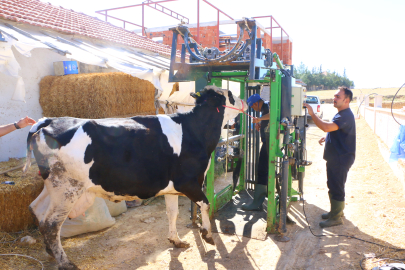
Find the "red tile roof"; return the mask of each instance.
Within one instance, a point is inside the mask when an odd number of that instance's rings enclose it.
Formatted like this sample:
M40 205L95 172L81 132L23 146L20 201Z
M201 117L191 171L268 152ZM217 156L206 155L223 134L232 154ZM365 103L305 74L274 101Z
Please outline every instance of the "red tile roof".
M111 41L130 46L170 56L171 52L171 47L156 42L150 39L143 37L119 27L112 25L97 18L60 7L53 6L49 3L45 3L38 0L0 0L0 18L41 27L48 28L70 34L77 34L93 38Z

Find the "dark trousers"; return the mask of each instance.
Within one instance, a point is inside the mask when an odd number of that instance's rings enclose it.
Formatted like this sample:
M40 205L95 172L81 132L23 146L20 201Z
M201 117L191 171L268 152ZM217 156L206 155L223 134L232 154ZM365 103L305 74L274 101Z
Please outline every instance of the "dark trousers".
M258 165L258 177L257 184L266 185L268 184L268 169L269 171L268 165L269 161L268 152L268 145L265 143L263 143L261 149L260 149Z
M348 172L354 161L354 157L345 157L339 156L332 159L334 160L328 160L326 164L327 176L327 184L329 192L334 200L339 201L345 201L345 185L347 177Z

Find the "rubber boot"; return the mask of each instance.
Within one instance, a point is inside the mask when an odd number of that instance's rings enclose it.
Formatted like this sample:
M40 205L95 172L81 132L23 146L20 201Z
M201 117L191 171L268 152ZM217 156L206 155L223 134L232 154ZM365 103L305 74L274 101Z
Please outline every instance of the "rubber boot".
M328 219L330 215L330 212L322 214L322 219ZM330 202L332 197L331 193L328 193L329 199Z
M246 204L241 207L242 210L251 211L259 211L263 209L263 207L262 205L264 201L267 194L267 186L265 185L256 184L255 188L253 201L252 203L248 205Z
M330 212L322 214L322 219L329 219L330 215ZM331 193L328 193L329 197L330 202L332 198L332 197ZM343 218L344 214L342 211L342 216Z
M337 201L333 199L331 199L331 206L330 217L325 221L323 221L319 223L320 227L324 228L328 227L337 226L343 224L343 218L342 220L343 211L345 207L345 201Z

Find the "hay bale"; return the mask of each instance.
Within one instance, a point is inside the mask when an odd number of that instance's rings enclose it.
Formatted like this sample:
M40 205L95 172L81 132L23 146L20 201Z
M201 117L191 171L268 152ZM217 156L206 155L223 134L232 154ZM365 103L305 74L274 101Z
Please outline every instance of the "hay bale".
M44 181L38 174L39 168L33 164L25 176L22 176L22 169L4 174L0 176L0 231L11 232L17 232L35 226L35 222L33 217L28 208L32 201L39 195L42 190L44 185ZM4 171L10 168L15 167L25 162L25 159L10 159L9 161L0 163L0 171ZM6 181L12 181L16 183L14 185L1 184Z
M155 114L154 100L155 88L149 81L143 80L121 72L114 72L112 73L101 73L77 74L66 76L47 76L42 79L40 83L40 104L43 110L43 115L47 117L58 117L67 116L81 118L89 118L93 119L152 114Z

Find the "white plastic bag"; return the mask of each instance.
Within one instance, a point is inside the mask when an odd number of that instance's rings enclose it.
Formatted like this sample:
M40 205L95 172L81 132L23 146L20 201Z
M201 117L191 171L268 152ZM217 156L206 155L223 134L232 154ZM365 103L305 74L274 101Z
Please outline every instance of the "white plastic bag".
M116 203L112 202L108 200L104 199L105 202L108 208L110 215L113 217L117 216L127 211L127 207L125 201L123 201Z
M61 237L70 237L81 234L89 232L98 231L109 227L115 224L115 219L111 216L108 208L103 198L96 197L94 202L92 206L85 211L85 216L80 216L73 219L66 219L62 226L61 231Z

